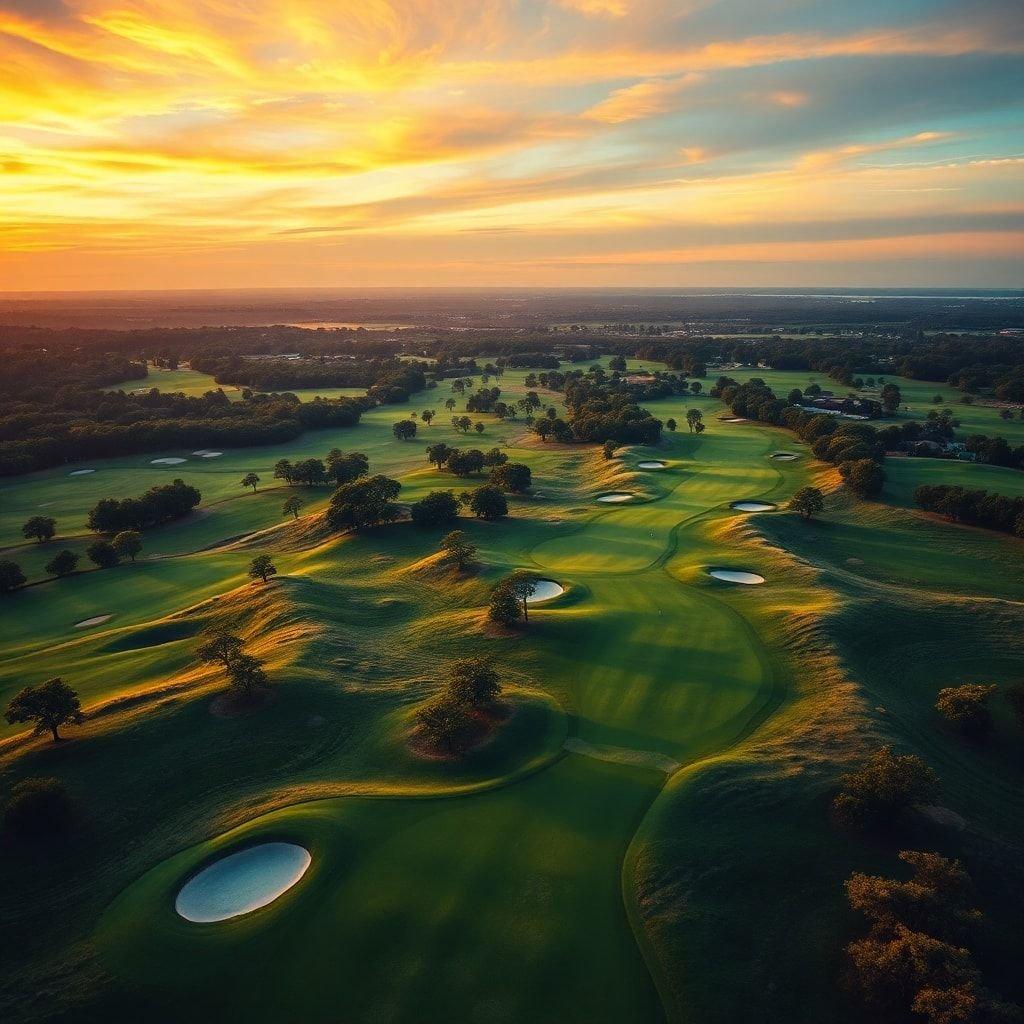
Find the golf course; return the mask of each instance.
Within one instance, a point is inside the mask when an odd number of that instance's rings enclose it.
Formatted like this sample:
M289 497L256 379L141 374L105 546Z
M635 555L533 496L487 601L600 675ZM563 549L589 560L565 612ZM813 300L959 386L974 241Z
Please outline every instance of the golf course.
M842 889L851 871L898 872L895 848L837 832L827 810L840 776L884 743L920 756L941 779L931 817L919 815L913 842L963 860L1003 941L989 950L987 977L994 988L1013 986L1016 904L1024 809L1024 761L1010 710L995 701L993 740L976 750L934 724L936 692L963 683L1014 684L1024 663L1024 544L1014 537L929 517L913 505L917 486L942 483L1024 497L1022 472L956 460L888 458L883 492L862 500L793 431L738 416L706 392L642 400L652 417L679 422L656 443L598 446L544 440L520 421L481 412L472 440L442 412L450 398L460 415L467 401L446 378L401 406L375 405L353 427L310 430L282 445L149 452L66 464L0 480L0 544L28 581L3 601L2 703L27 685L58 676L77 691L85 717L58 744L0 722L0 780L59 777L83 808L78 825L38 869L32 845L1 844L3 941L0 1008L19 1021L164 1020L407 1022L813 1022L863 1019L837 980L855 920ZM277 461L322 458L333 448L366 453L371 472L399 481L401 506L468 483L425 458L426 445L498 449L532 471L532 488L508 495L508 518L460 517L457 526L477 549L473 569L459 573L437 554L445 529L401 520L349 533L324 528L330 488L291 486L273 474ZM460 759L429 756L410 741L416 709L435 694L453 662L484 657L500 674L508 716ZM54 578L45 567L58 549L83 554L93 540L88 513L102 498L135 495L178 478L202 492L194 512L143 532L143 551L130 562ZM216 629L237 634L267 669L269 697L241 714L223 707L224 672L196 658L197 642ZM516 570L555 584L514 627L488 620L492 589ZM509 367L498 382L506 402L533 391L561 417L565 398ZM740 383L759 376L780 396L827 376L753 368L730 372ZM131 387L207 390L201 373L159 370ZM923 417L937 385L902 381L906 419ZM824 511L809 520L786 508L796 492L813 484L824 494ZM56 519L56 536L42 544L22 538L22 523L42 514ZM395 436L394 423L418 409L442 409L407 441ZM972 406L968 427L996 432L994 411ZM243 853L235 895L217 894L234 868L216 864ZM269 555L277 572L265 581L249 574L254 555ZM666 370L662 363L629 359L629 373ZM354 389L310 389L299 397L354 395ZM690 409L700 410L706 430L687 429ZM302 509L281 514L292 493Z

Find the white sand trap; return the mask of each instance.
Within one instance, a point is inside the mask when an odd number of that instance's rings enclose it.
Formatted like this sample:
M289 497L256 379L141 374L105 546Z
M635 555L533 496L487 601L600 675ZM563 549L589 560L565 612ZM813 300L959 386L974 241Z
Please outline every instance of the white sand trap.
M738 423L747 422L747 419L743 417L721 417L720 420L721 422L732 423Z
M165 457L151 460L151 465L176 465L184 463L187 459L178 457Z
M723 569L712 569L708 571L711 576L722 581L746 585L753 585L762 584L766 582L765 578L758 574L746 571Z
M74 628L79 629L86 628L104 623L112 618L112 614L103 614L82 620L74 624Z
M776 452L771 457L776 460L785 461L791 461L795 460L799 457L797 454L785 452Z
M658 460L649 460L647 461L642 461L638 463L638 468L646 470L662 470L666 468L666 463Z
M539 579L534 584L532 593L525 599L527 604L532 604L547 601L559 596L565 592L565 588L555 581L547 579Z
M218 451L207 451L200 457L205 458L214 458L222 456L225 453Z
M68 475L73 477L85 475L93 473L97 471L94 469L79 469L81 470L71 471Z
M598 496L596 500L601 503L621 503L630 501L635 496L631 493L625 492L614 492Z
M202 449L191 452L192 456L204 456L211 450L207 449Z
M187 881L176 896L175 909L180 916L193 923L206 923L225 920L249 913L270 904L299 881L311 865L311 856L305 848L291 843L279 842L266 842L242 850L214 862Z
M731 508L738 511L755 513L758 512L764 512L774 510L777 506L773 503L757 501L739 501L731 503Z

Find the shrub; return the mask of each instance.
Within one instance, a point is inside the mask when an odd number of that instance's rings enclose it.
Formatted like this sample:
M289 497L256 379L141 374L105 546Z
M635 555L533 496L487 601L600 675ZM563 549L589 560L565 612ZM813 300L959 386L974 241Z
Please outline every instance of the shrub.
M939 785L935 773L915 755L895 755L889 747L882 747L859 769L844 776L842 780L843 788L833 801L832 810L837 823L844 827L860 831L892 827L913 804L927 801L933 797Z
M987 738L992 729L992 718L987 702L996 689L995 685L965 684L960 686L940 689L935 708L945 719L955 726L960 733L972 739L981 740Z

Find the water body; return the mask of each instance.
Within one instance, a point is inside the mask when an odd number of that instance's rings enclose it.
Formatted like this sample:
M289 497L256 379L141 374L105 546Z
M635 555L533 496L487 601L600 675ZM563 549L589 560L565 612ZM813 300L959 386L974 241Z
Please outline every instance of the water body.
M175 902L175 909L181 917L194 923L207 923L225 920L252 912L271 903L299 881L311 864L311 856L305 848L291 843L268 842L252 846L214 862L194 876L181 888Z

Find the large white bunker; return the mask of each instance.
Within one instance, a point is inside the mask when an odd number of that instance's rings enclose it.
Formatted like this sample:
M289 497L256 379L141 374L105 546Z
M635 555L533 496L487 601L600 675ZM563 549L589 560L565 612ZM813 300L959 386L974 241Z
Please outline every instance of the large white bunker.
M710 576L725 582L747 585L754 585L766 583L765 577L755 573L741 570L721 569L716 568L708 570Z
M311 865L311 854L304 848L292 843L273 841L251 846L217 860L190 878L180 890L175 901L175 910L183 918L194 923L208 923L226 920L252 912L271 903L299 881Z
M525 599L527 604L537 603L547 601L559 596L565 592L565 588L556 581L548 579L539 579L535 581L531 594Z
M634 495L628 492L613 492L599 495L596 500L601 503L620 503L627 502L633 499Z
M735 510L749 513L764 512L773 510L777 507L774 503L752 500L742 500L731 503L731 508Z
M646 460L638 463L638 468L645 470L662 470L666 468L666 463L659 460Z

